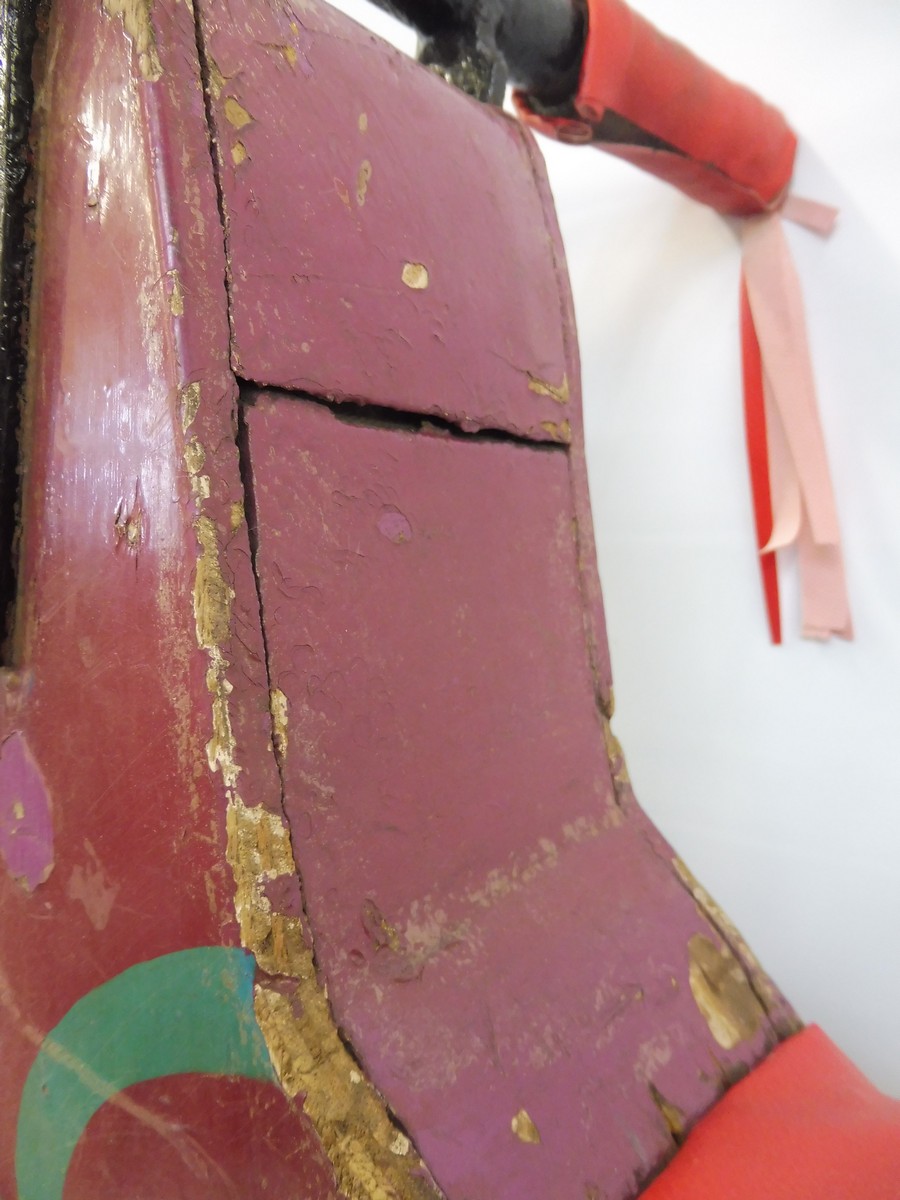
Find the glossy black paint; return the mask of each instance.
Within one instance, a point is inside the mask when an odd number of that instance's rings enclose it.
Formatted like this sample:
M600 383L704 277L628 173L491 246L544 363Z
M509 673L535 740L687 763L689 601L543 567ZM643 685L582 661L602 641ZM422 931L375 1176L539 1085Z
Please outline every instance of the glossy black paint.
M20 396L24 365L22 325L28 259L27 244L28 205L26 199L28 168L28 138L33 96L31 70L38 6L37 0L0 0L0 643L5 637L7 611L14 596L16 507L18 491L18 439Z
M564 101L573 95L577 86L586 32L586 15L581 0L374 0L378 4L418 30L422 38L420 58L479 99L500 103L507 80L549 104Z

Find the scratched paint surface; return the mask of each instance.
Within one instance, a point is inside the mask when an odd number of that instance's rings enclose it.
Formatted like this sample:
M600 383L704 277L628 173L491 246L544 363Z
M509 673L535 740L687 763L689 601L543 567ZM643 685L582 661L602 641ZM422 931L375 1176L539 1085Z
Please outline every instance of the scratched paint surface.
M44 57L49 73L40 93L38 224L24 464L21 592L15 630L15 669L0 670L0 742L6 771L27 742L16 775L30 790L4 827L12 840L0 865L0 1196L16 1198L16 1136L23 1088L48 1034L84 999L143 960L204 946L240 951L232 872L226 860L226 799L220 771L211 773L207 750L212 734L209 656L198 644L193 600L199 550L195 526L200 502L214 532L229 539L236 559L228 574L234 620L244 622L239 644L226 626L220 649L262 701L245 703L232 728L241 740L246 788L277 797L277 778L267 748L269 721L256 600L244 523L234 520L242 494L232 427L235 390L229 371L224 250L208 150L192 15L178 0L157 0L151 29L147 5L54 0ZM286 1104L273 1083L235 1081L224 1091L198 1086L166 1109L166 1087L146 1083L138 1105L115 1094L152 1032L160 1050L192 1044L192 1014L152 983L71 1065L88 1092L105 1100L79 1141L78 1155L90 1164L67 1181L65 1200L98 1200L98 1178L113 1179L127 1157L126 1178L152 1178L183 1127L203 1130L207 1103L240 1107L240 1118L212 1120L206 1151L223 1142L218 1195L227 1195L233 1138L247 1155L274 1155L271 1178L292 1177L296 1191L332 1200L331 1170L299 1105ZM187 1160L167 1196L200 1194L207 1163ZM41 1129L19 1148L54 1159L65 1131ZM25 831L45 857L14 858ZM241 1020L254 1021L248 980ZM40 784L51 803L45 812L33 807ZM57 1081L48 1080L46 1099L55 1100ZM210 979L210 1003L222 993ZM49 1200L41 1184L34 1200Z
M239 0L226 6L201 0L228 233L235 367L240 376L260 382L454 417L472 426L511 429L544 440L566 440L571 369L567 359L554 252L535 175L542 176L530 137L515 121L487 111L318 0L295 4Z
M274 1084L274 1074L252 1007L254 961L244 951L203 946L137 964L80 999L48 1034L23 1090L18 1126L16 1172L20 1200L61 1200L72 1153L92 1118L110 1101L122 1110L122 1097L130 1086L186 1072L241 1077ZM148 1108L139 1113L130 1105L128 1114L135 1126L177 1145L177 1129L168 1113L163 1116ZM108 1164L124 1152L107 1144L98 1147Z
M273 632L270 692L234 437L236 384L229 370L223 236L207 145L192 10L178 0L55 0L46 59L53 69L42 97L43 140L25 466L22 595L15 633L16 670L0 672L0 742L21 735L52 804L53 870L0 871L0 1195L15 1196L14 1147L19 1098L44 1038L84 997L144 959L203 946L252 947L263 970L256 1014L299 1100L289 1104L257 1080L182 1089L165 1079L130 1085L95 1112L77 1146L65 1200L98 1200L97 1175L122 1180L121 1195L163 1168L153 1129L176 1160L167 1194L252 1195L253 1181L332 1200L335 1183L299 1094L342 1153L329 1076L297 1035L308 1020L342 1070L345 1058L311 967L270 736L286 756L294 845L312 874L307 898L336 1013L362 1059L343 1074L355 1090L368 1067L446 1178L451 1198L556 1196L567 1179L580 1195L624 1195L670 1145L665 1123L708 1102L725 1072L758 1056L768 1036L718 935L693 907L709 904L632 807L618 768L611 782L594 698L608 683L580 458L577 361L557 236L529 138L457 97L310 3L297 29L371 69L373 93L383 94L393 72L407 111L393 129L407 183L403 198L369 225L354 223L354 261L375 263L369 288L309 386L572 444L572 451L427 439L386 429L365 431L415 448L392 497L346 509L341 506L370 453L354 443L340 469L334 455L358 429L343 425L317 455L318 470L339 474L312 521L308 449L286 428L279 451L297 447L292 480L273 472L270 495L295 504L272 512L260 553L294 537L329 592L359 578L361 540L375 538L372 557L422 552L430 520L437 535L419 573L388 557L371 632L373 655L393 648L382 681L360 672L347 621L364 630L370 603L360 586L324 617L306 592L289 648ZM343 174L325 180L339 203L304 206L260 180L241 200L278 233L277 254L232 258L231 278L275 343L293 337L312 310L282 305L265 280L296 246L323 247L329 272L347 240ZM242 3L234 0L206 23L231 76L208 62L210 90L235 80L288 94L290 77L263 67L265 54L302 73L298 43L261 47ZM306 152L312 159L355 163L341 99L353 81L331 58ZM263 160L249 98L215 112L244 137L222 144L235 166ZM463 233L433 229L449 198L486 237L476 256L463 254ZM377 214L379 161L361 160L346 201ZM319 829L330 773L350 800L351 824ZM261 580L273 631L297 599L276 573ZM427 157L436 127L457 168L472 159L476 188ZM400 721L390 710L415 672L434 683ZM403 304L378 282L378 257L398 256ZM395 119L354 113L354 139ZM278 144L291 165L299 136L285 117ZM462 488L463 503L431 494L442 473ZM436 737L428 713L452 716L453 742ZM418 623L443 583L427 647ZM403 229L427 233L429 253L404 245ZM297 16L271 3L252 10L278 22ZM403 1135L390 1133L389 1155L413 1157ZM405 823L424 850L396 851ZM577 639L593 620L593 658ZM537 582L531 625L521 611ZM139 1047L143 1027L137 1006L131 1035ZM255 1177L254 1155L275 1155ZM340 772L358 756L351 787ZM92 1080L105 1096L117 1080ZM352 1194L378 1194L371 1179ZM743 1008L722 1012L723 994Z
M170 1136L161 1138L156 1129L135 1122L121 1106L106 1105L93 1119L71 1162L65 1199L85 1197L96 1200L238 1200L340 1200L328 1163L308 1135L298 1134L297 1105L271 1086L243 1080L182 1074L128 1088L124 1095L136 1105L164 1115L171 1128ZM112 1144L123 1146L123 1151L111 1162L104 1148ZM298 1192L298 1163L304 1159L305 1191ZM251 1136L253 1129L264 1128L264 1138Z
M266 0L231 0L228 6L197 0L227 233L234 364L238 374L249 380L452 418L469 427L502 428L540 440L571 441L574 506L580 532L581 585L596 689L607 710L611 709L611 671L593 542L583 447L578 349L564 254L543 161L530 132L487 106L476 104L318 0L293 5Z
M286 697L281 739L287 810L317 950L337 1017L449 1196L499 1200L591 1195L624 1198L673 1150L663 1105L687 1121L714 1101L728 1072L762 1054L775 1037L740 970L676 877L662 842L654 846L634 805L621 805L613 784L583 634L566 450L359 424L320 404L276 394L256 396L246 415L259 546L257 558L272 682ZM747 1009L736 1037L716 1038L693 995L715 971L735 973L736 1005ZM691 966L688 946L697 937L710 961Z

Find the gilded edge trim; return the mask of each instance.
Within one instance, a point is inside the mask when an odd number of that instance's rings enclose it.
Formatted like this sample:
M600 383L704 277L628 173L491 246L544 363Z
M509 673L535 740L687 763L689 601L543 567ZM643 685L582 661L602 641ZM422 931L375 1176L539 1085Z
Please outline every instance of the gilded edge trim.
M279 1080L287 1095L302 1098L302 1108L311 1121L334 1168L339 1187L348 1200L436 1200L441 1194L420 1157L392 1119L383 1098L365 1077L340 1036L325 993L318 980L312 950L305 940L301 919L274 912L264 889L270 880L285 875L297 876L288 827L281 813L245 805L238 788L241 773L231 721L229 665L222 648L230 640L233 591L222 574L217 524L202 510L210 488L198 484L205 455L196 436L185 447L184 459L198 508L194 527L199 549L193 592L197 644L209 656L206 681L212 704L212 735L206 747L210 770L221 774L226 793L227 858L235 880L235 906L242 942L266 974L293 982L292 992L258 983L255 988L254 1010ZM199 407L199 385L192 384L181 394L188 429ZM284 735L275 720L274 736Z
M710 894L699 882L684 862L677 855L672 861L677 876L693 897L699 911L721 935L741 963L757 997L770 1019L783 1003L775 987L753 952L733 922ZM779 1017L776 1030L781 1038L802 1029L802 1022L791 1014Z
M139 69L144 80L148 82L156 82L162 77L162 70L150 14L152 0L103 0L103 6L109 17L121 16L125 29L132 41Z

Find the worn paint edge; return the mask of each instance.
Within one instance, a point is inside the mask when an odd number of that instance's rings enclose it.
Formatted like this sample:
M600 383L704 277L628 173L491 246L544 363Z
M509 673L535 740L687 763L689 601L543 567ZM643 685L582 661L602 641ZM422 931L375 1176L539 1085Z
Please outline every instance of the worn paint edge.
M206 747L209 770L220 773L226 790L226 858L234 876L236 913L243 945L253 954L261 971L281 981L279 987L257 983L253 1007L278 1079L288 1096L303 1096L303 1109L315 1128L347 1200L424 1200L440 1196L418 1154L410 1148L401 1156L395 1150L402 1132L392 1119L383 1098L365 1077L342 1039L318 978L313 953L305 938L301 919L274 912L264 889L274 877L297 874L288 826L282 813L244 803L238 787L241 772L231 720L229 665L222 648L231 637L231 611L234 594L221 569L218 531L212 519L201 511L194 524L200 554L197 560L193 597L197 644L208 655L207 685L212 701L212 735ZM282 981L290 980L293 986L286 995ZM194 448L192 462L201 458Z
M721 936L743 969L755 995L777 1035L783 1039L803 1029L803 1022L792 1012L740 932L722 908L699 882L684 862L676 856L671 860L677 877L693 898L698 910Z
M70 1160L93 1115L108 1101L127 1112L138 1122L171 1137L165 1120L134 1101L125 1090L139 1082L185 1073L242 1077L276 1083L260 1030L254 1026L251 1005L253 962L241 950L215 946L182 950L134 965L81 997L46 1036L26 1024L22 1032L39 1047L23 1090L19 1109L15 1158L19 1200L62 1200Z
M741 964L728 947L719 948L709 938L696 933L688 942L689 974L689 986L696 1004L716 1042L725 1049L731 1050L753 1038L766 1018L766 1011L757 997Z
M151 18L152 0L103 0L103 8L110 17L121 17L126 32L132 41L140 72L146 82L157 82L163 74Z

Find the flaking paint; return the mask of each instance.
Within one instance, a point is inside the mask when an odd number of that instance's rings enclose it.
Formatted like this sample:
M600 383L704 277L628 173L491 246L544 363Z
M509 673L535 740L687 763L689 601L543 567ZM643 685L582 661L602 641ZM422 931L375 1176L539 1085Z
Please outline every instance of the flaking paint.
M528 372L529 390L539 395L545 395L550 397L560 404L567 404L570 399L570 393L568 376L564 374L561 384L555 385Z
M700 934L695 934L688 943L690 989L698 1008L706 1021L712 1035L719 1045L729 1050L752 1038L765 1020L765 1011L755 995L742 966L727 947L719 948L709 939Z
M112 17L121 16L125 29L132 41L140 72L146 82L157 82L162 77L162 68L157 49L151 18L151 0L103 0L103 8Z

